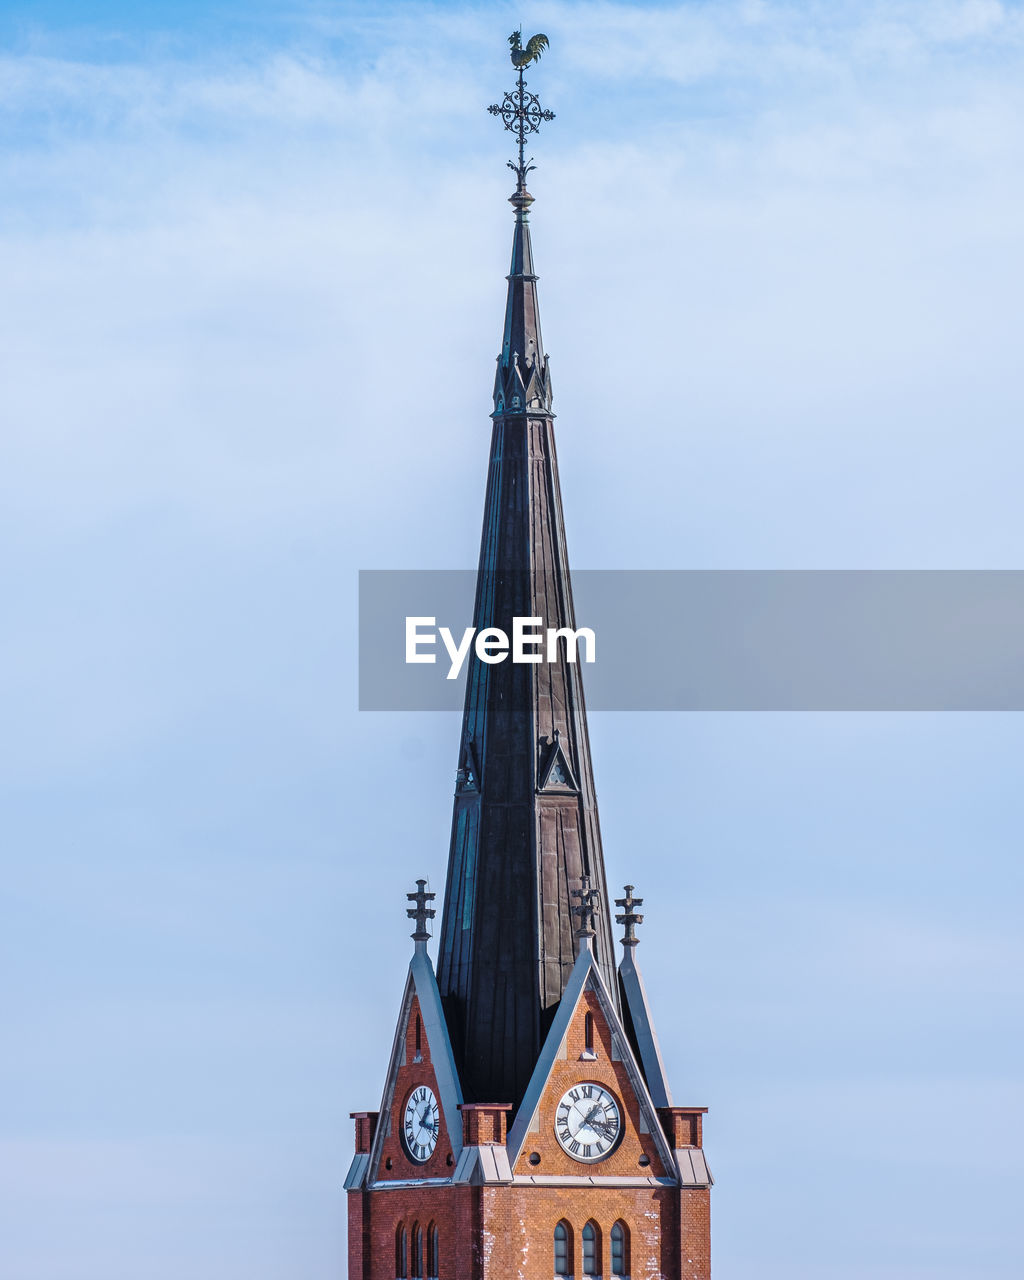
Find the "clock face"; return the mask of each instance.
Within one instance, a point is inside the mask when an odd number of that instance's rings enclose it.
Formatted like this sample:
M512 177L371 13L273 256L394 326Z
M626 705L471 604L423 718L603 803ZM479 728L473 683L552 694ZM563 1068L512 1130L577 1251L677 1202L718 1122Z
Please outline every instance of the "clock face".
M431 1089L424 1085L419 1085L410 1096L404 1109L402 1139L406 1152L413 1161L422 1163L428 1160L436 1147L439 1125L439 1113L437 1101Z
M565 1093L555 1109L555 1134L560 1145L575 1161L596 1162L606 1157L616 1145L622 1133L622 1122L618 1104L603 1086L596 1083L582 1083L571 1088Z

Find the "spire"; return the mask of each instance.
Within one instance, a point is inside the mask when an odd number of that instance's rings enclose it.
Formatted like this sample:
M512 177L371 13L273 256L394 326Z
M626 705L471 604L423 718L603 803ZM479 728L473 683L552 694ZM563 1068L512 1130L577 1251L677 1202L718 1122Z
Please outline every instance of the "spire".
M537 277L533 268L533 258L528 215L533 199L521 180L510 200L515 210L515 223L502 344L494 386L494 416L541 412L551 415L551 390L547 358L544 354L537 291Z
M521 1100L581 947L591 946L608 990L617 993L610 919L604 910L592 921L593 937L578 938L571 893L584 883L594 902L608 902L580 669L561 647L558 662L484 664L473 651L469 668L438 960L438 981L467 1101ZM492 110L517 137L516 189L511 199L515 217L503 336L495 386L491 447L474 616L475 626L512 630L512 618L542 618L541 627L576 629L559 486L548 363L543 347L528 213L533 200L526 188L525 138L552 117L527 90L522 71L546 48L547 38L534 36L523 49L518 31L509 39L519 82Z
M516 175L516 190L509 199L515 210L515 222L502 347L494 388L494 415L520 413L533 409L550 413L551 399L547 362L543 348L528 215L534 199L527 190L526 179L535 166L525 158L526 136L538 131L542 122L554 119L554 113L541 107L537 95L527 92L524 71L531 61L537 60L548 46L548 38L544 34L533 35L523 50L520 30L510 35L511 60L518 70L517 87L504 95L503 102L489 107L491 113L502 118L506 129L517 136L517 162L509 161L508 166Z

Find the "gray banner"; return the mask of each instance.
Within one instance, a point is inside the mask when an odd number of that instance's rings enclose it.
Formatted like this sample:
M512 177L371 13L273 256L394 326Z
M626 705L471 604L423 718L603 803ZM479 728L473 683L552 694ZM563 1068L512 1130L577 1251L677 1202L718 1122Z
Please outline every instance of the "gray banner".
M573 573L577 625L594 631L594 661L582 665L588 708L602 710L734 710L847 711L1024 710L1024 571L597 571ZM475 637L465 638L465 629L472 626L476 573L467 571L362 571L359 584L359 705L362 710L460 710ZM435 662L406 662L408 618L435 619L415 625L421 637L416 653L435 656ZM454 664L438 630L444 626L466 651L458 678L449 679Z

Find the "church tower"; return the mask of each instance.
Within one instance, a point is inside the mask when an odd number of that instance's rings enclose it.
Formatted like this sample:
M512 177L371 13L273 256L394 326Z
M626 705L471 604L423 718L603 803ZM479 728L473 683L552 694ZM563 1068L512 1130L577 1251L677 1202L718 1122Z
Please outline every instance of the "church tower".
M348 1176L349 1280L549 1280L553 1277L626 1276L636 1280L710 1280L709 1175L701 1144L704 1108L673 1105L636 956L640 900L627 884L614 919L624 927L622 960L616 965L580 668L573 659L575 623L555 448L550 369L543 345L530 230L525 139L552 116L525 87L524 70L548 45L536 35L523 48L518 31L509 39L518 83L492 110L518 138L513 239L501 352L498 357L474 624L513 633L513 618L530 618L565 632L556 652L532 663L470 661L455 786L453 821L436 972L428 954L433 898L422 879L408 896L414 944L380 1110L354 1113L356 1152Z

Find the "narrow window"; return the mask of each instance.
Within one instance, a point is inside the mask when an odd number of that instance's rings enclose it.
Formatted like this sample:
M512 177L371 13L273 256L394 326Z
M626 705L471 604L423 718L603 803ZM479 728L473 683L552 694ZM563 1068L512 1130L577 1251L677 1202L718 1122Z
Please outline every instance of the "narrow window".
M430 1280L437 1280L439 1273L439 1258L438 1233L436 1225L431 1222L427 1234L427 1275Z
M408 1275L407 1254L407 1234L404 1225L400 1224L396 1231L395 1254L395 1272L396 1280L407 1280Z
M600 1234L597 1226L592 1220L587 1222L582 1233L582 1272L584 1276L600 1276Z
M418 1223L413 1225L412 1234L412 1259L411 1280L423 1280L423 1233Z
M417 1013L415 1021L415 1061L421 1061L422 1054L421 1035L421 1019Z
M572 1265L571 1230L567 1222L563 1220L556 1225L554 1236L554 1275L559 1276L570 1276L572 1272Z
M589 1052L593 1052L594 1046L594 1024L593 1015L588 1012L585 1016L585 1022L584 1026L585 1032L585 1049Z
M620 1220L615 1223L611 1232L611 1272L613 1276L627 1276L629 1272L628 1245L628 1227Z

